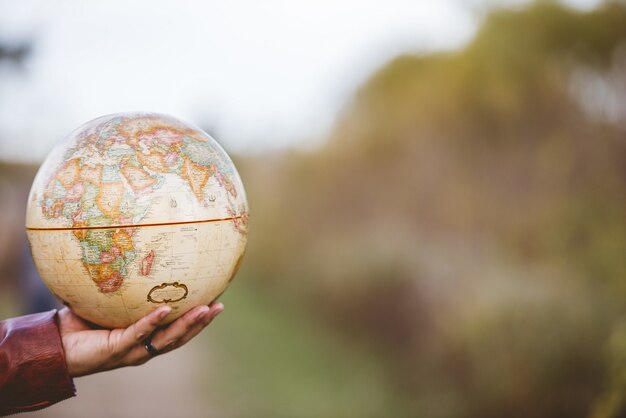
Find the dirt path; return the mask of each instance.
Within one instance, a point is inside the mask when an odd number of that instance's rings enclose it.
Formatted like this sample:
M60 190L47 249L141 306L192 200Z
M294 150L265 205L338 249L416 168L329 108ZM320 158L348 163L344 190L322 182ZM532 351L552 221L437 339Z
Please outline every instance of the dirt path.
M187 418L202 417L216 417L220 416L205 395L207 377L202 375L210 368L206 363L206 346L200 341L193 341L185 347L153 360L142 366L122 369L75 379L78 396L37 412L20 414L24 418L81 418L88 417L93 418L144 417L154 418L165 417L183 417Z

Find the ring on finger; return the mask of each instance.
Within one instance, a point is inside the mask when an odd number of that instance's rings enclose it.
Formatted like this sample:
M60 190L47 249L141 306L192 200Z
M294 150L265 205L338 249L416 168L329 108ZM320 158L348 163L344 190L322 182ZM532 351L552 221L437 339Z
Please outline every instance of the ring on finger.
M150 355L152 357L156 356L160 354L158 350L152 345L152 337L150 336L141 342L145 345L144 346Z

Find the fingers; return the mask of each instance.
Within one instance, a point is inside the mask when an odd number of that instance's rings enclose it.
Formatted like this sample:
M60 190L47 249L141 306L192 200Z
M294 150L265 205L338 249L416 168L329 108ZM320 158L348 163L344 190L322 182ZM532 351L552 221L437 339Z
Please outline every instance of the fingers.
M118 345L119 351L128 351L148 337L157 327L160 321L161 321L171 312L171 308L168 306L163 306L155 310L124 330L119 340Z
M185 344L194 337L198 334L207 326L211 323L214 318L222 312L224 308L223 304L220 303L210 306L210 311L200 316L196 322L196 324L192 327L176 342L169 349L177 348Z
M223 304L219 303L208 306L199 306L191 310L175 321L166 328L157 331L152 337L151 342L160 354L168 352L185 344L203 330L224 308ZM134 347L127 357L129 364L142 364L151 358L143 344L139 344Z
M219 303L208 306L200 306L193 309L174 322L168 327L159 331L153 336L152 341L153 346L161 353L167 352L179 347L194 337L211 322L213 318L219 314L224 308L223 304Z

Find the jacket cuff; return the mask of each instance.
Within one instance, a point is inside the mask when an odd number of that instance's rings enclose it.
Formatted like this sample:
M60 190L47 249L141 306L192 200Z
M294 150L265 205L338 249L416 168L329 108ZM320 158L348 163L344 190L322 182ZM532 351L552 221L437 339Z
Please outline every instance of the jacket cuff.
M4 414L41 409L76 395L75 387L67 369L64 351L59 331L57 310L13 318L0 322L0 413Z

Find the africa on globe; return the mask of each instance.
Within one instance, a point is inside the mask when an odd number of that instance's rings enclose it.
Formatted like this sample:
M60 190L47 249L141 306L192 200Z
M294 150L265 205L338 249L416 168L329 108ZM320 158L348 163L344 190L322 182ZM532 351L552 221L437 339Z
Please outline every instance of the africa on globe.
M242 182L231 159L214 139L196 127L169 116L149 113L121 113L101 117L85 124L74 131L52 150L37 173L30 192L26 216L26 231L35 264L44 282L52 292L84 319L105 327L126 327L159 306L166 304L173 309L162 323L169 323L193 307L212 302L224 291L236 273L241 261L247 241L248 207Z

